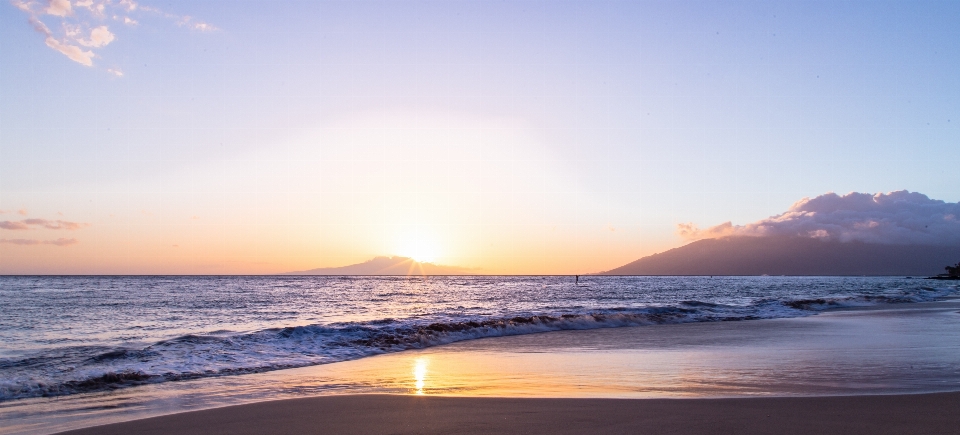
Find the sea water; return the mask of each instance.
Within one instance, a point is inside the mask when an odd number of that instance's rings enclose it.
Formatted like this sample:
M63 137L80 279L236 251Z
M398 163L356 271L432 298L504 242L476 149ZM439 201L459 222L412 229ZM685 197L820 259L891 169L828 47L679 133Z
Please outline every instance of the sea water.
M957 293L956 285L901 277L583 277L578 282L567 276L479 277L190 277L0 277L0 401L69 395L198 378L230 376L330 363L478 338L528 334L538 332L679 323L733 321L809 316L831 308L934 301Z

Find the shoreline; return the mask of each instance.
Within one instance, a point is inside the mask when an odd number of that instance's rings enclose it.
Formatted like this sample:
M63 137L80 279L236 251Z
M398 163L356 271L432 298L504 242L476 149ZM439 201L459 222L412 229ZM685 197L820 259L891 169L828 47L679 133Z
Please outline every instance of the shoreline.
M0 419L10 423L0 427L0 434L48 434L73 429L168 418L242 406L292 406L298 400L322 400L344 409L359 397L395 397L379 405L410 410L410 400L454 400L442 409L460 409L458 403L482 403L498 412L515 412L505 402L540 411L542 418L561 418L548 413L545 403L578 403L589 416L602 411L594 404L620 400L649 404L739 400L813 400L800 403L814 412L820 404L860 397L906 397L902 399L862 399L870 401L915 401L918 396L945 397L954 404L960 388L960 297L941 301L832 310L808 317L720 322L708 322L562 331L469 340L430 348L386 354L349 361L247 375L170 382L105 392L0 404ZM924 407L954 413L960 406L947 408L923 398ZM663 412L690 413L682 409L664 408ZM215 427L204 426L204 432L218 433ZM497 413L476 417L474 424Z
M960 392L946 393L854 396L701 399L584 399L443 397L386 395L344 395L270 401L168 415L63 432L58 435L127 434L271 434L276 435L314 433L356 434L382 433L401 434L481 434L494 433L557 434L595 432L603 433L740 434L833 434L925 434L954 433L960 425Z
M404 350L418 349L487 337L520 335L549 331L738 320L803 317L845 306L872 305L887 302L921 303L955 293L956 287L927 288L902 281L854 281L856 286L877 289L861 294L844 287L850 283L818 280L816 288L837 288L831 291L814 291L822 297L786 293L782 298L765 299L763 288L777 293L783 282L758 286L757 282L734 280L736 301L753 300L750 304L701 302L696 298L686 299L667 291L666 296L636 297L645 300L634 304L611 302L620 300L619 284L595 294L590 291L573 291L578 305L552 305L529 311L496 315L497 308L481 311L484 301L465 310L465 314L451 314L417 314L396 319L386 314L364 318L344 318L332 323L322 317L263 322L249 315L248 327L233 327L229 316L217 320L224 329L197 328L196 319L183 325L172 322L170 332L160 325L123 335L124 327L139 328L136 317L127 317L118 325L91 320L83 333L111 338L98 345L96 341L76 346L43 346L16 350L32 340L29 334L11 332L14 344L9 365L11 387L0 389L0 401L101 392L137 385L149 385L181 380L258 373L339 362ZM569 293L572 287L559 282L523 282L534 293L548 289ZM403 299L418 292L390 292L377 295ZM686 281L676 280L665 287L684 293ZM482 291L466 299L485 301ZM55 329L72 328L64 323L45 333L56 335ZM50 356L50 364L32 364ZM294 309L276 314L282 317L298 311ZM64 336L65 344L77 339ZM719 295L706 293L706 300ZM282 307L282 298L273 302ZM910 289L901 293L899 285ZM53 366L60 363L69 370ZM648 284L638 283L641 290ZM663 299L663 304L650 302Z

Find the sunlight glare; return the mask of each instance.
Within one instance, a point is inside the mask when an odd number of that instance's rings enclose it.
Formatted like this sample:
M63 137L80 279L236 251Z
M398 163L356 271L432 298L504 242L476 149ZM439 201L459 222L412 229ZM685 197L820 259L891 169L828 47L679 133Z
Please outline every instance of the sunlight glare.
M427 359L423 358L419 358L415 360L413 372L414 377L415 381L416 394L423 395L424 381L426 375L427 369Z
M420 235L412 235L405 238L402 242L399 251L399 255L411 258L416 261L422 263L433 263L438 259L439 251L436 243L431 238Z

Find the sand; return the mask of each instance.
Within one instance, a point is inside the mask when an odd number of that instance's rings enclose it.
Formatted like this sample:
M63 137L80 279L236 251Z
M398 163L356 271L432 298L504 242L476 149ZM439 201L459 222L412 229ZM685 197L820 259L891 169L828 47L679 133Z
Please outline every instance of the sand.
M705 399L574 399L443 397L387 395L332 396L264 402L170 415L71 431L65 434L205 434L492 434L580 434L584 433L631 434L952 434L960 432L960 392L914 395Z

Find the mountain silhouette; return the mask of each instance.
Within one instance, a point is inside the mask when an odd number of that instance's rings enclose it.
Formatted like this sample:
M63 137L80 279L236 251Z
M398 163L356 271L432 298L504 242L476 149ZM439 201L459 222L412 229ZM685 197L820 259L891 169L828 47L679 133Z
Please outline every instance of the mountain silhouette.
M393 257L379 256L362 263L340 267L320 268L302 271L284 273L284 275L360 275L383 276L430 275L474 275L479 274L474 270L460 267L436 265L431 263L419 262L407 257Z
M860 275L877 276L901 275L906 276L929 276L942 273L945 265L953 264L960 260L960 246L938 246L871 244L853 241L849 242L829 241L811 238L791 237L756 237L743 236L699 240L678 248L645 257L620 267L599 274L604 275L759 275L856 276Z

